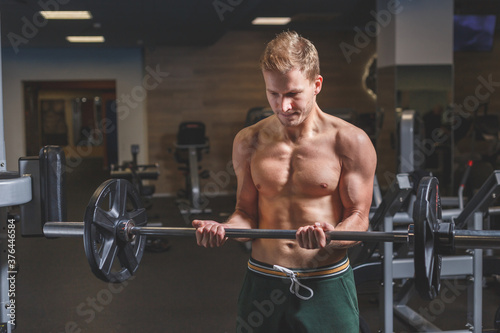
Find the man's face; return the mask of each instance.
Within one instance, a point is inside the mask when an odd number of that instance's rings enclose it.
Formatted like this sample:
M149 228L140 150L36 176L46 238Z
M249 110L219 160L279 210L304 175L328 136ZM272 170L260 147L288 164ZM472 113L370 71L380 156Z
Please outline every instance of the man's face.
M288 127L300 125L305 120L312 110L315 105L315 98L321 89L322 83L322 77L318 76L316 80L312 82L305 77L304 73L296 69L292 69L288 73L284 74L272 71L264 71L263 74L266 87L266 92L269 103L272 109L282 124Z

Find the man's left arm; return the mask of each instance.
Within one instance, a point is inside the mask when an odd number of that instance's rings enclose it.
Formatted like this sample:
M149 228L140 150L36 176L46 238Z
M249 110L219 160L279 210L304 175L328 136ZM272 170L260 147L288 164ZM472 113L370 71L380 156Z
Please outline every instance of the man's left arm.
M308 249L323 248L327 246L338 248L347 248L356 244L356 241L348 241L336 240L328 243L326 239L325 231L367 231L369 224L369 214L372 201L373 187L377 159L374 147L365 132L356 127L352 132L342 135L340 138L338 153L342 164L339 182L339 193L343 209L342 218L340 222L335 226L325 221L319 221L313 225L301 227L297 232L297 240L300 246Z

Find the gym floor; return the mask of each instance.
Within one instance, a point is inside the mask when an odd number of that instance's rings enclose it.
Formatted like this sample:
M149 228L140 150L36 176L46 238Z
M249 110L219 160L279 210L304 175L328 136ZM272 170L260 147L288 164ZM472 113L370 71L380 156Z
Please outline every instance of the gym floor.
M40 238L23 238L18 236L16 245L17 257L20 267L16 282L16 332L36 332L67 333L89 332L96 333L163 332L173 333L180 332L222 333L235 331L236 302L249 254L242 244L230 240L220 249L206 249L198 247L192 238L168 238L168 251L156 253L145 252L137 273L131 280L115 285L100 281L91 272L86 259L81 238L63 238L51 240ZM110 176L102 169L102 161L98 159L88 159L68 174L68 220L73 221L82 221L85 208L96 187ZM417 312L427 314L428 319L442 330L454 330L465 329L467 293L459 288L454 297L439 298L429 304L416 299L409 302ZM377 332L382 326L379 308L379 283L367 283L358 287L360 312L372 332ZM175 203L175 198L154 198L148 214L150 222L162 222L163 226L187 227ZM500 305L500 288L498 282L486 281L483 293L483 325L485 329L493 328L494 313ZM234 207L234 197L218 197L209 200L213 213L204 217L222 221ZM395 318L394 327L395 332L414 332L407 324ZM453 283L465 284L464 280Z

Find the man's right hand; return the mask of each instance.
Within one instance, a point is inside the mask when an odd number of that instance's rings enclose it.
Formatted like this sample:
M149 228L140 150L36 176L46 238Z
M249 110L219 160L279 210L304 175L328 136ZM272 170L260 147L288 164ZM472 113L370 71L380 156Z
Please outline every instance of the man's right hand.
M227 238L225 235L224 225L215 221L207 220L193 220L192 224L196 229L196 236L197 244L206 248L211 247L220 247L226 242Z

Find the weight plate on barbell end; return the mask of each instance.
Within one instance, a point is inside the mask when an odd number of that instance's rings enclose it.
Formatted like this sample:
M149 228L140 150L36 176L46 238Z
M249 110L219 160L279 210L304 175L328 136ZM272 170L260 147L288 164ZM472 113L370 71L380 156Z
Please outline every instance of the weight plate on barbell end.
M84 242L85 252L92 271L98 278L106 282L118 283L127 280L135 273L142 258L146 243L146 236L137 235L130 241L125 241L118 236L118 225L122 222L133 220L134 224L139 227L147 225L147 215L137 191L129 181L122 179L110 179L101 184L96 190L90 200L84 216Z
M442 213L441 202L439 194L439 183L436 177L425 177L420 181L417 193L413 214L414 226L415 230L414 237L414 254L415 276L415 286L419 294L423 299L430 300L436 298L440 291L441 256L437 253L435 243L436 232L442 217Z

